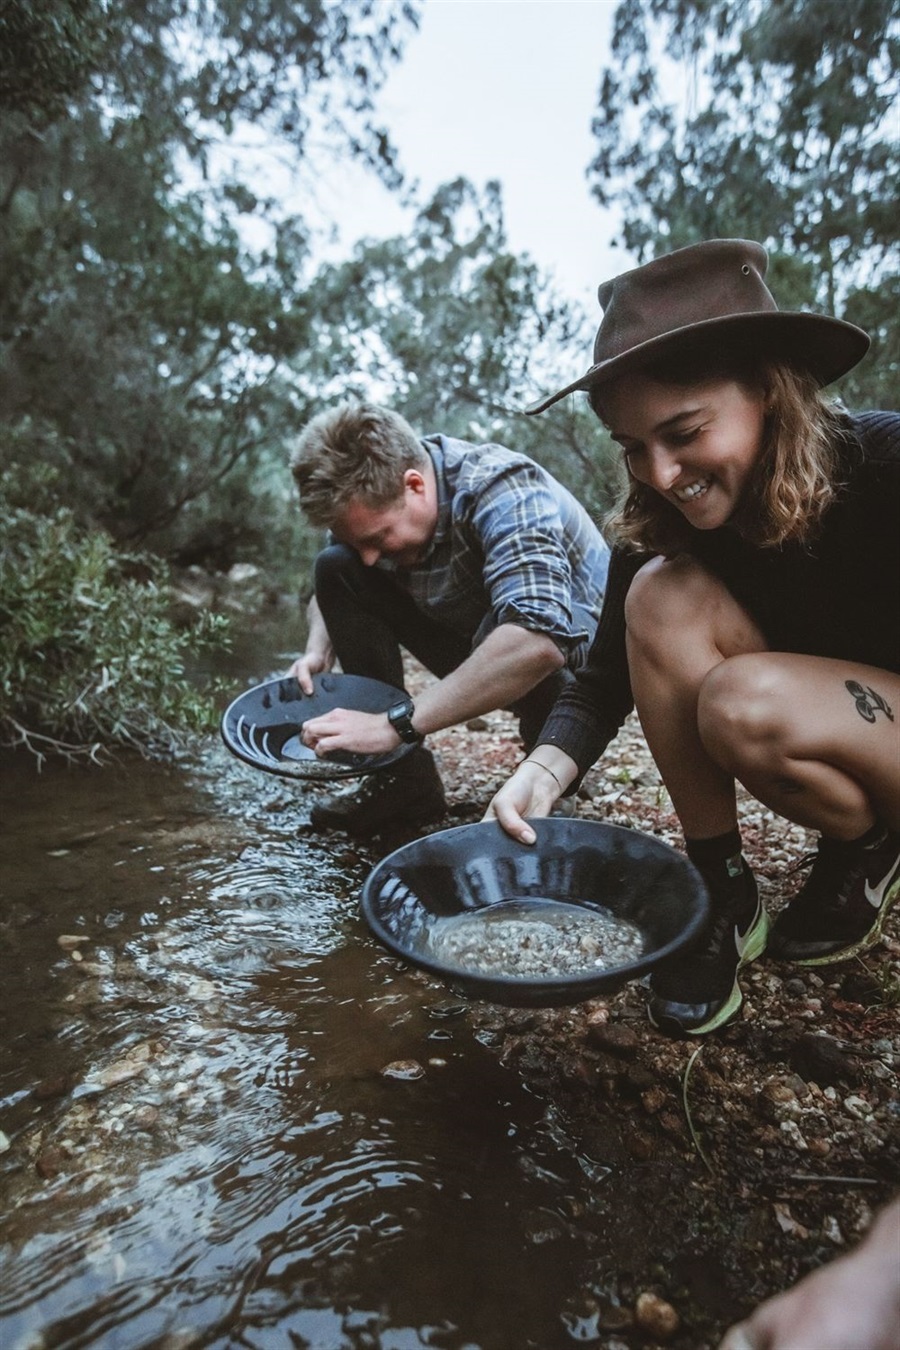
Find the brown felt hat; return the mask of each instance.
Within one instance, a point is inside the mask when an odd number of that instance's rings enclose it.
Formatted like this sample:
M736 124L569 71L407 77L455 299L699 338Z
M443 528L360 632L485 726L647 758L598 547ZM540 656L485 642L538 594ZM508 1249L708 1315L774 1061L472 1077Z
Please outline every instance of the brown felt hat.
M869 345L869 336L855 325L827 316L803 312L781 312L764 281L768 255L758 243L742 240L711 240L672 252L601 284L597 291L604 315L594 343L594 363L584 375L525 410L530 414L540 413L574 390L584 390L646 365L670 348L731 350L780 358L813 374L823 386L843 375L861 360Z

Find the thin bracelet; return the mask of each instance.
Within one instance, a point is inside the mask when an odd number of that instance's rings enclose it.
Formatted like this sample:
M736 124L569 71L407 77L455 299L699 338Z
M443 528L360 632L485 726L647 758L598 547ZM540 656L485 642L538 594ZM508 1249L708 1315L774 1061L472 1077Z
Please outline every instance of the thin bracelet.
M526 757L523 763L533 763L545 770L555 781L561 793L565 791L563 785L554 771L544 764L540 762Z

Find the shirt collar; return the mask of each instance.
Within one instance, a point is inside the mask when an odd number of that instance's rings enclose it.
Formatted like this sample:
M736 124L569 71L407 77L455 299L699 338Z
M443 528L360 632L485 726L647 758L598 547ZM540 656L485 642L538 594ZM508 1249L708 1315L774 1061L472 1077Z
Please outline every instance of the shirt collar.
M450 537L452 526L452 494L447 478L444 452L441 436L435 436L421 440L422 447L429 456L434 471L437 500L437 524L422 561L427 561L437 546L445 542Z

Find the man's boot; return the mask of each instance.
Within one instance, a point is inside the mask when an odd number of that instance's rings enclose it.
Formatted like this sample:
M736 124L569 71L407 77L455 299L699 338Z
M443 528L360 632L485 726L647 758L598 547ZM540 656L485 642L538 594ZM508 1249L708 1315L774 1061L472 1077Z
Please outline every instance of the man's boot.
M391 826L428 823L441 819L446 809L445 794L432 754L420 745L392 768L368 775L354 792L327 797L313 807L309 821L316 830L342 830L358 836L374 835Z

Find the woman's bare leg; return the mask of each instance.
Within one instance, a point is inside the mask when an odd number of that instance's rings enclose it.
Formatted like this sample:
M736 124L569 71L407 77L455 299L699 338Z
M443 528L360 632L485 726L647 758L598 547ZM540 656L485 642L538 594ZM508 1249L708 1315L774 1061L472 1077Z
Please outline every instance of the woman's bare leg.
M720 582L691 559L649 562L634 578L626 603L627 647L632 688L643 731L686 835L694 839L720 835L736 826L735 773L713 757L700 734L698 708L701 691L710 672L732 657L764 652L766 644L755 624Z
M742 782L752 795L779 814L837 840L856 840L877 822L900 830L900 676L853 662L802 655L765 652L738 656L709 671L698 700L698 728L701 742L715 763Z
M688 854L703 876L710 902L710 919L701 943L686 955L654 970L650 980L649 1016L655 1025L674 1034L706 1034L732 1019L741 1007L740 970L765 949L767 924L754 879L740 852L734 774L715 760L699 735L698 708L701 691L711 672L737 655L765 651L762 635L721 584L697 564L687 559L647 564L634 579L626 606L627 642L632 687L645 735L684 829Z

